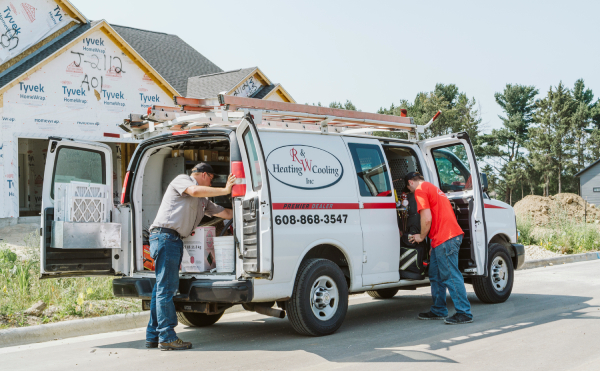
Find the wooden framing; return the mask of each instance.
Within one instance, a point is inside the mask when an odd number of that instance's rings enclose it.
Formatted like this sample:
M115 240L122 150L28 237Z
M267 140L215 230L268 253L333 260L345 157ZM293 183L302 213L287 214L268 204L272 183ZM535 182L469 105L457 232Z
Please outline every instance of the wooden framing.
M283 87L281 84L277 84L274 89L270 92L263 98L262 99L268 100L269 97L275 94L279 95L285 102L293 103L297 103L291 96Z
M66 13L71 17L78 20L82 23L87 23L88 19L81 13L79 11L76 7L67 0L55 0L56 3L61 6Z

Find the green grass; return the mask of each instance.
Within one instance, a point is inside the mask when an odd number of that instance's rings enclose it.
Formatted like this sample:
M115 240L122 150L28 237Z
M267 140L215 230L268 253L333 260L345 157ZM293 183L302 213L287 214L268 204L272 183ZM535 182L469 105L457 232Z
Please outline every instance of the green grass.
M564 209L557 203L550 208L548 222L542 225L536 225L531 218L517 217L517 227L520 233L519 242L525 245L537 245L552 251L559 253L574 254L600 250L600 227L595 223L585 223L567 215Z
M83 318L141 311L141 301L136 299L115 298L112 292L112 277L96 277L48 279L40 280L39 275L40 264L38 248L32 244L40 239L33 237L31 245L27 242L28 247L24 259L19 257L4 245L0 245L0 328L19 326L25 326L31 324L54 322L78 317ZM49 309L52 305L54 310L48 317L35 318L25 315L24 311L40 300L45 302Z

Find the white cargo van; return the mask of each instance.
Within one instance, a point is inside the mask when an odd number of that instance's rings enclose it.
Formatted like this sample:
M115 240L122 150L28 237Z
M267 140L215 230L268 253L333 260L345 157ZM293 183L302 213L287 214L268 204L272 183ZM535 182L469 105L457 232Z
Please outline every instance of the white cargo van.
M216 203L235 210L231 223L205 216L200 225L217 225L217 235L234 235L236 264L231 272L181 272L179 293L174 299L180 321L188 326L207 326L217 322L227 308L237 304L262 314L283 318L287 314L294 329L301 334L318 336L333 333L341 326L347 310L349 294L366 292L375 298L391 298L399 291L430 285L426 274L419 280L403 278L400 268L401 250L401 226L396 198L404 189L404 174L419 170L427 180L443 190L454 205L456 217L465 234L459 253L459 268L482 302L499 303L509 299L513 285L514 271L524 264L524 248L517 241L515 214L509 204L487 198L487 178L479 171L468 135L462 132L424 140L417 138L424 131L409 118L220 95L217 99L174 98L178 107L155 107L145 115L133 115L121 126L142 140L132 158L123 184L122 204L112 206L111 150L104 144L51 137L44 180L41 255L41 273L43 278L102 275L114 275L113 287L115 296L142 298L144 309L148 309L155 277L145 264L144 247L147 242L148 229L156 214L166 187L176 175L187 172L198 162L206 159L218 174L212 186L223 186L229 172L239 177L231 196L214 198ZM372 136L364 133L387 130L408 132L409 140ZM86 205L79 219L69 219L62 208L74 207L76 201ZM65 184L83 187L69 198L55 201ZM178 157L181 150L191 156Z

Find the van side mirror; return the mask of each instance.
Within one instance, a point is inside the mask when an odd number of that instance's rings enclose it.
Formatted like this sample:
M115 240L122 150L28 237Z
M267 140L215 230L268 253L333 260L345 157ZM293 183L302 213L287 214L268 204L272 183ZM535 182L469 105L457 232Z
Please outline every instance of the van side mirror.
M484 192L488 192L488 181L487 174L485 173L480 173L481 183L482 191Z

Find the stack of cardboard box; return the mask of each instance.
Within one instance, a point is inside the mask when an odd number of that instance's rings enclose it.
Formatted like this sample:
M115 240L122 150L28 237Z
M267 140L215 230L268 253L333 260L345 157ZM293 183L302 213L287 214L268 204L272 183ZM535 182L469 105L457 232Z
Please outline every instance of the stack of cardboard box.
M176 149L172 151L172 157L184 157L187 161L208 162L227 162L230 160L229 156L229 152L225 151L207 150L185 149Z

